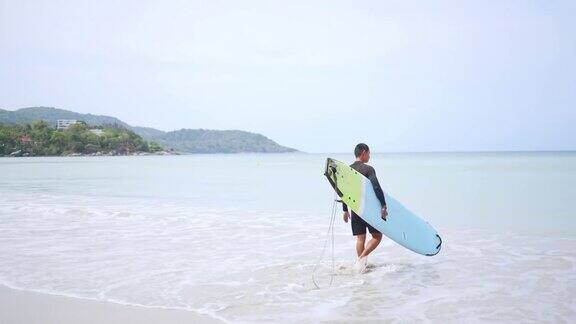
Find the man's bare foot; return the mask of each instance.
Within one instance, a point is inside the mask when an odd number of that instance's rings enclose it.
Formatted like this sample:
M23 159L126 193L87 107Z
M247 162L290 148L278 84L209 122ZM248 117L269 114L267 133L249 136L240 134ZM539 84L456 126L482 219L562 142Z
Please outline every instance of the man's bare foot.
M367 263L367 256L363 256L363 257L358 258L354 266L355 271L356 271L359 273L363 273L366 271Z

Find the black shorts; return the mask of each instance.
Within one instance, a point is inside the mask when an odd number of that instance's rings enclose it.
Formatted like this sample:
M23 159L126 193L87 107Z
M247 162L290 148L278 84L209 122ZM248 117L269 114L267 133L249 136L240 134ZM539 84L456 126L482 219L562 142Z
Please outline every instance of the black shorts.
M351 216L351 222L352 232L354 236L364 234L366 234L366 230L368 227L368 229L371 234L380 233L382 233L370 225L360 217L352 211Z

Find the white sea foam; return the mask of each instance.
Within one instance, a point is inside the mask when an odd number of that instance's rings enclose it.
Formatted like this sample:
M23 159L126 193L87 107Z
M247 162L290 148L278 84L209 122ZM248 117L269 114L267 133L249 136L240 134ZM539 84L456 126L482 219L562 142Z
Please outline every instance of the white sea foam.
M574 303L576 287L574 239L535 238L510 234L464 233L444 231L445 246L440 257L426 258L408 253L397 246L388 244L371 257L368 270L363 276L353 272L353 245L345 227L336 229L335 269L328 259L321 263L317 273L322 288L316 290L310 282L314 259L319 255L323 238L310 234L320 231L326 224L320 221L310 223L302 230L300 215L283 214L271 219L262 211L198 209L189 206L131 199L108 199L104 202L94 198L50 195L11 193L0 204L0 281L11 287L128 304L192 310L234 321L306 320L396 319L400 321L425 320L520 320L537 319L546 321L567 320L576 315ZM233 223L236 229L232 233L226 229ZM334 282L329 286L330 274L334 274Z

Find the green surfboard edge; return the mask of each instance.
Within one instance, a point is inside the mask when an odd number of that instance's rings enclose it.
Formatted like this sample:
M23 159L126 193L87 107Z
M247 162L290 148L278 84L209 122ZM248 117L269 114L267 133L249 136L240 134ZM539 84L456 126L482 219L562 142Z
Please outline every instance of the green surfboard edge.
M326 164L325 175L344 203L353 211L357 214L361 214L361 210L363 195L363 176L351 167L342 162L328 158Z

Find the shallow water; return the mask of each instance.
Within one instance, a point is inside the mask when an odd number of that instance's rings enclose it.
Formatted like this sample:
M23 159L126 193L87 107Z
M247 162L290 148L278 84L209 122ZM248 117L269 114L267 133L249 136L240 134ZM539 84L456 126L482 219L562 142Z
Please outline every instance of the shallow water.
M332 190L322 175L325 155L307 154L267 155L210 155L151 157L40 158L0 159L0 283L21 289L155 307L180 308L203 313L232 322L273 321L293 322L386 320L392 322L431 320L440 322L485 321L513 322L526 321L573 322L576 317L576 209L570 202L576 195L576 155L568 153L518 154L398 154L374 155L373 162L384 189L429 221L440 231L444 241L442 253L434 257L422 257L385 240L370 258L367 274L353 273L354 243L348 224L342 222L338 211L334 236L334 269L332 263L330 244L315 274L320 288L314 286L311 272L322 252L331 213ZM349 156L329 155L343 161Z

